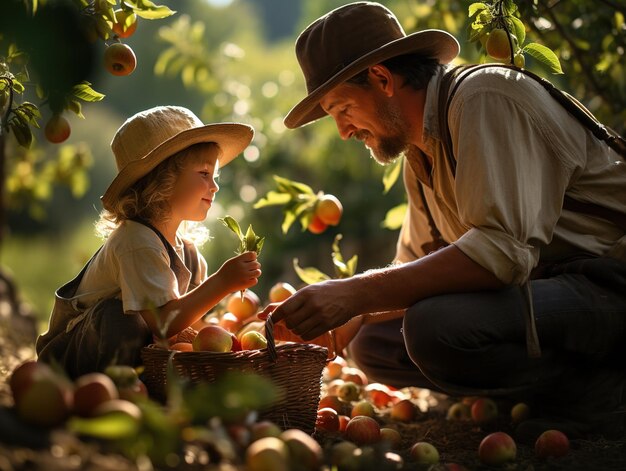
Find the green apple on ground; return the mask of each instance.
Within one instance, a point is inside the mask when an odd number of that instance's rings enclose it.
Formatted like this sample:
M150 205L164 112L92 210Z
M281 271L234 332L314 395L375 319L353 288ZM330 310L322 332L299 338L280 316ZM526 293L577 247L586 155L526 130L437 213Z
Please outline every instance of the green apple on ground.
M439 462L439 453L437 449L430 443L421 441L414 444L410 449L409 453L411 457L417 464L422 465L433 465Z
M321 445L309 435L301 430L297 429L290 429L283 432L279 438L287 445L290 464L290 469L294 470L297 469L305 471L318 471L322 465L323 457L323 451Z
M400 434L397 430L387 427L382 427L380 430L380 437L382 441L389 443L391 449L399 450L402 442L402 438Z
M530 407L525 403L521 402L514 405L511 410L511 420L513 424L517 424L523 421L528 419L530 415Z
M290 471L289 456L289 451L287 446L281 439L274 437L264 437L250 444L245 453L246 471Z
M350 416L352 418L360 415L375 418L376 412L373 406L369 401L365 400L361 400L353 405Z
M351 381L345 381L338 387L337 394L341 400L350 402L352 401L356 401L360 398L361 390L360 386L355 383Z
M462 402L457 402L452 404L449 408L447 412L446 419L450 421L462 421L471 419L471 411L470 406Z

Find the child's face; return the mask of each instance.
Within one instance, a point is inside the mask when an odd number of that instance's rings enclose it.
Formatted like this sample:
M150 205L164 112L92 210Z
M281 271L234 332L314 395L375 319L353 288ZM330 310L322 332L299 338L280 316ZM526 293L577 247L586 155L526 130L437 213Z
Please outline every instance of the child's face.
M171 201L171 208L172 216L175 220L202 221L206 218L208 211L213 203L214 197L219 188L216 182L218 169L217 152L211 151L202 153L199 157L190 159L177 179Z

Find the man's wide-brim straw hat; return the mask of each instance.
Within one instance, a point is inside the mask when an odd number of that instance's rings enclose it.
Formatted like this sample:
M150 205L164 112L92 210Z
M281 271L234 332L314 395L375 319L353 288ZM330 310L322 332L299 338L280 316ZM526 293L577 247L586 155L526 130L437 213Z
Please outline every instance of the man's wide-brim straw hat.
M432 29L420 31L407 35L392 12L381 4L372 2L356 2L337 8L315 21L302 32L296 41L296 54L305 79L308 95L289 111L283 122L289 128L296 128L320 118L326 114L319 104L320 99L333 88L369 67L396 56L407 54L415 54L438 59L443 65L451 62L459 53L459 42L450 34L441 30Z
M104 208L110 210L123 192L165 160L180 151L198 143L215 143L219 148L218 160L220 167L225 166L245 149L250 143L254 135L254 129L247 124L237 123L225 123L205 124L192 112L186 108L175 106L159 106L138 113L126 120L117 132L110 145L115 156L118 171L117 175L101 198Z

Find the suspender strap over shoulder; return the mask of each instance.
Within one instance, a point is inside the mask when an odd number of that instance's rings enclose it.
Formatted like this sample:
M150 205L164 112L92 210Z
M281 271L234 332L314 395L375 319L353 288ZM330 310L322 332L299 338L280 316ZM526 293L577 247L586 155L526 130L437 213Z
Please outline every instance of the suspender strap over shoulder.
M570 95L554 86L551 82L527 70L510 65L497 64L460 65L444 74L441 80L438 99L439 109L439 129L446 158L454 175L456 170L456 160L454 156L453 145L448 124L448 113L451 102L459 86L472 72L492 67L507 68L522 73L536 81L544 87L556 101L562 105L567 111L592 132L595 137L603 141L620 155L626 159L626 140L610 128L599 122L580 102ZM608 220L626 232L626 214L592 203L578 201L565 194L563 208L572 211L586 214Z

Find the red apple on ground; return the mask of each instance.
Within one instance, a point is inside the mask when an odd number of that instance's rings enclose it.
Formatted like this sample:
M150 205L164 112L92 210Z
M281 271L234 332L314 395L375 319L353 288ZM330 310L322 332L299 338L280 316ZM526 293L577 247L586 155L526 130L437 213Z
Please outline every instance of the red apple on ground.
M334 409L328 408L322 408L317 411L317 414L315 426L316 430L320 430L328 432L335 432L339 431L339 417L338 413Z
M346 415L339 414L339 431L341 432L345 432L347 425L351 419L352 418Z
M217 325L208 325L200 330L192 342L193 350L196 351L224 352L230 352L233 344L231 333L222 327Z
M471 406L471 416L473 421L478 424L485 424L493 421L497 418L498 414L498 409L496 404L491 398L482 397L475 400Z
M343 369L341 376L341 380L342 379L347 382L349 381L354 383L360 386L364 386L368 384L368 380L367 377L363 371L357 368L347 367Z
M285 431L280 435L280 439L286 444L289 451L289 460L291 465L290 469L297 469L305 471L318 471L322 465L323 451L319 443L309 435L301 430L297 429L290 429Z
M570 444L568 437L563 433L557 430L552 429L544 432L538 437L534 445L535 453L538 458L544 459L550 457L556 458L564 456L569 452Z
M390 417L394 420L405 422L409 422L413 420L417 417L418 412L418 408L411 400L407 399L403 399L398 402L392 406L390 413Z
M365 397L369 399L375 406L382 409L386 407L393 402L393 397L388 387L380 383L372 383L365 386L364 391Z
M240 341L242 350L251 350L262 349L267 348L267 341L265 337L260 332L256 331L248 331L241 336Z
M515 460L517 449L515 442L510 435L503 432L495 432L484 437L479 446L478 453L480 461L486 465L497 466Z
M289 471L290 467L289 462L289 453L287 445L281 439L274 437L264 437L250 444L246 450L245 459L247 471Z
M411 457L417 464L422 465L431 465L435 464L439 462L439 453L437 449L431 444L427 442L416 442L410 449L409 453Z
M340 378L344 367L347 367L347 363L345 359L341 356L337 356L336 358L328 362L324 371L325 375L325 379L330 380Z
M249 289L244 291L243 300L240 292L231 294L227 301L226 309L237 317L240 321L244 321L257 313L260 306L260 300L257 294Z
M376 420L370 417L364 416L356 416L349 421L344 434L346 439L355 443L358 445L366 445L376 443L380 441L380 426Z
M117 387L110 377L102 373L96 372L83 375L77 378L75 382L74 401L74 410L76 414L82 417L91 417L98 406L108 401L119 398Z
M278 282L272 286L269 291L269 301L272 303L279 303L284 301L297 291L290 283L284 282Z
M341 414L349 410L351 407L350 403L345 402L335 395L327 395L322 397L318 405L318 409L329 407L333 409L338 413Z
M11 374L9 381L10 389L15 403L18 402L23 394L37 377L52 376L55 374L47 364L33 360L28 360L18 365Z

